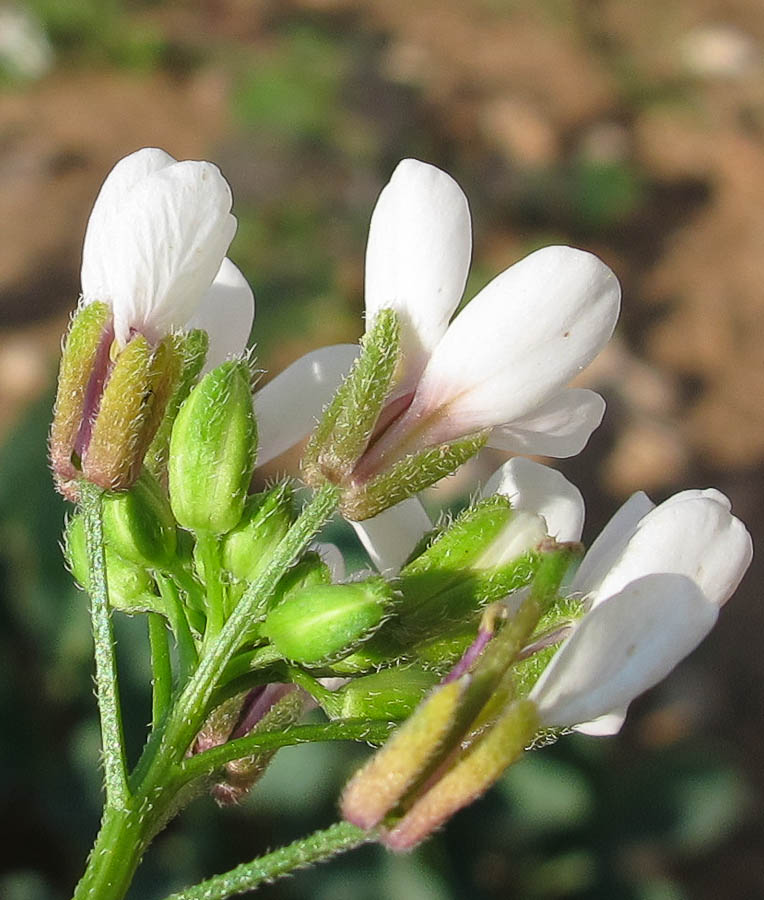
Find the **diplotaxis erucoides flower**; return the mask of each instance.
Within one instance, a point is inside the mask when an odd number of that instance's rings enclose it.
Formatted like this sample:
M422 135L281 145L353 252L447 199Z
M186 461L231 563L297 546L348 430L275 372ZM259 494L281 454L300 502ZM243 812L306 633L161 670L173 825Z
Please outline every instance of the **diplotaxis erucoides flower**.
M123 489L132 484L186 364L200 368L205 358L208 368L244 349L254 316L254 299L248 284L226 254L236 229L229 186L215 165L199 161L177 161L162 150L147 147L124 158L109 173L93 206L84 241L81 277L83 295L64 348L51 441L51 459L58 487L67 496L76 497L76 480L82 476L104 488ZM196 333L198 339L183 339Z
M461 300L469 269L471 253L471 222L466 197L455 181L442 170L415 160L403 160L380 195L371 220L366 258L366 289L367 339L384 313L393 311L397 324L398 360L369 439L356 455L346 481L363 487L400 461L437 446L446 446L469 436L482 435L478 442L518 453L570 456L580 451L601 420L605 402L594 392L565 385L593 360L612 334L619 311L620 287L611 270L592 254L562 246L538 250L500 274L450 321ZM264 389L255 403L264 410L262 462L306 434L355 354L353 347L342 345L313 352ZM267 425L269 407L289 410L289 434L282 429L272 442ZM350 518L367 518L376 512L367 496L361 505L346 501L343 508ZM337 443L344 439L335 434L327 440L335 443L323 456L337 458ZM316 454L320 470L325 441Z

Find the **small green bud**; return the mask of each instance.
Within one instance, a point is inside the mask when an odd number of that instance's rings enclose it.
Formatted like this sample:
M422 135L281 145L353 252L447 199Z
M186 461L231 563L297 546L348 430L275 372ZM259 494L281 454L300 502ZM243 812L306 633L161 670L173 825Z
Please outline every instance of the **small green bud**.
M114 608L130 613L150 611L164 612L161 598L155 593L153 581L146 570L123 558L107 545L105 552L109 604ZM81 515L75 515L68 521L64 536L64 550L67 561L76 580L86 591L90 590L89 564L87 550L84 521Z
M104 533L107 544L124 558L140 566L165 568L175 556L177 543L175 521L167 498L159 485L150 473L145 468L140 477L128 491L120 493L111 493L104 495L103 506Z
M339 692L342 697L341 716L348 718L359 717L402 720L409 715L438 680L438 674L415 666L390 668L364 677L355 679Z
M305 665L317 665L350 653L379 627L388 615L394 603L392 589L380 576L356 583L319 585L294 592L268 613L261 630L287 659Z
M252 403L248 365L243 361L229 361L208 373L192 391L181 407L172 429L168 474L171 505L177 521L185 528L222 535L235 527L241 518L254 466L257 442L257 435Z
M269 562L273 551L287 533L295 519L293 504L293 490L289 482L284 482L268 492L252 495L247 498L241 520L227 535L223 543L222 557L224 567L240 580L253 582Z

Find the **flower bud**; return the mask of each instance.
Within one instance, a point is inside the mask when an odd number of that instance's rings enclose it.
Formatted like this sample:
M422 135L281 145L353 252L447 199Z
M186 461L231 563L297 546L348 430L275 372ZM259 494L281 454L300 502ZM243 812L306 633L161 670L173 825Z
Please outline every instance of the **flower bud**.
M382 578L376 577L357 583L320 585L295 591L269 612L261 630L287 659L305 665L319 665L350 653L379 627L387 617L394 603L392 589Z
M223 544L222 555L224 567L238 579L253 582L268 563L273 551L287 533L295 519L292 503L294 490L287 481L267 492L248 496L242 517L236 527L227 534Z
M103 508L104 535L107 544L125 559L143 567L165 568L175 556L177 543L175 521L167 498L159 485L150 473L145 468L139 478L128 491L120 493L109 493L104 496Z
M131 613L150 611L164 612L161 598L155 593L153 581L145 569L125 559L107 545L105 549L107 584L110 606ZM67 561L76 580L86 591L90 591L90 576L84 522L82 515L75 515L68 521L64 537L64 550Z
M421 701L426 693L437 684L438 676L435 672L426 670L416 666L390 668L364 677L354 679L338 693L342 696L341 715L347 718L357 717L401 720L407 717Z
M257 438L250 388L249 369L245 361L229 361L208 373L192 391L181 407L172 429L168 474L171 505L177 521L185 528L222 535L235 527L241 518L254 466Z

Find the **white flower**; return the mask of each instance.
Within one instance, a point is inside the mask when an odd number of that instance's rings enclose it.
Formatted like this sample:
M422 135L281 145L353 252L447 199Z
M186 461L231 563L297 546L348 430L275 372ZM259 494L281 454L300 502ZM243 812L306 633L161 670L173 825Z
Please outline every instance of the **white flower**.
M366 259L366 307L368 328L381 309L394 308L400 320L402 359L387 406L379 420L387 426L358 466L367 476L384 456L389 462L410 451L412 434L418 447L445 442L485 428L493 429L488 445L519 453L569 456L579 452L601 420L605 402L594 391L564 388L568 381L589 364L611 336L619 311L620 287L611 270L590 253L562 246L539 249L495 278L448 324L462 298L471 256L471 224L467 201L457 182L436 167L414 160L403 160L380 195L371 220ZM289 419L293 402L318 416L326 388L314 392L310 367L302 367L299 400L287 397L275 382L265 388ZM324 349L323 368L337 384L352 360L347 347Z
M236 229L236 220L231 214L231 190L216 166L208 162L178 161L160 149L144 148L119 161L107 177L93 207L85 236L81 276L83 302L104 301L113 309L115 338L123 347L136 331L153 342L176 329L204 328L210 335L209 367L244 349L255 313L252 292L238 269L225 256Z
M752 541L744 525L731 514L729 500L716 490L680 492L656 508L643 493L634 494L612 519L587 553L570 588L588 598L590 609L550 662L529 696L537 703L542 724L549 726L573 726L589 734L613 734L621 728L629 702L666 676L712 629L720 608L735 590L752 559Z
M743 523L731 514L729 500L715 489L683 491L656 507L643 492L636 493L621 507L589 549L567 591L585 598L589 610L554 656L529 696L538 704L542 724L552 727L569 727L590 734L614 734L621 728L629 702L666 676L712 629L720 608L735 590L752 559L752 541ZM483 488L482 496L502 492L518 511L542 517L548 533L560 541L579 540L585 516L581 492L557 471L524 458L514 458L499 469ZM397 572L417 541L432 525L419 501L411 498L373 518L352 524L378 570ZM487 559L502 552L502 535L486 551Z

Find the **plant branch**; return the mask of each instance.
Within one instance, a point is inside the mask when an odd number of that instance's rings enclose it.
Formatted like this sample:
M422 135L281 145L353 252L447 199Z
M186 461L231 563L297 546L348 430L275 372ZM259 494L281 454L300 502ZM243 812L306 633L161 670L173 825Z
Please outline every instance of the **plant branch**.
M148 617L148 626L151 655L152 677L152 727L156 728L164 718L170 708L173 687L172 682L172 668L167 628L164 617L159 614L149 612Z
M260 751L271 751L284 747L303 743L348 740L378 743L385 740L397 723L383 720L349 719L325 723L296 725L282 731L252 734L220 745L183 760L178 767L180 782L184 783L205 775L209 775L229 762L245 757Z
M222 900L255 889L263 883L272 881L295 870L323 861L373 840L373 835L347 822L341 822L252 861L236 867L228 872L209 879L193 887L171 895L165 900Z

